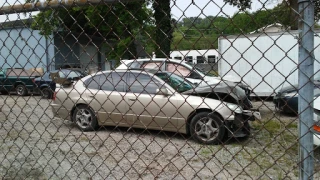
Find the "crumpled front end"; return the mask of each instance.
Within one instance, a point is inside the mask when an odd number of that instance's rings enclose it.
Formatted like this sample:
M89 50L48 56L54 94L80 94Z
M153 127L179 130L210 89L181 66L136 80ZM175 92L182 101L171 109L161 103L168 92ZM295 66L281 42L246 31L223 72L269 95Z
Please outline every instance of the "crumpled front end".
M251 109L253 110L243 110L242 113L234 113L233 117L235 118L226 120L225 124L228 132L228 136L229 138L234 137L245 137L249 135L250 135L251 131L249 130L251 129L250 126L249 121L254 121L258 119L259 121L261 118L261 116L259 110L255 109Z

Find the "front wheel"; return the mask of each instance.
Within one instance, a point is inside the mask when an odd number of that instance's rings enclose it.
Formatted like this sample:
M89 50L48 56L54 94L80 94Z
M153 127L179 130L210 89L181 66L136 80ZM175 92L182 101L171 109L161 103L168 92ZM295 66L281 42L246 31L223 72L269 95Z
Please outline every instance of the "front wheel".
M73 114L72 120L78 127L80 129L84 131L92 131L97 129L98 127L97 117L96 116L92 109L88 106L84 105L79 105L81 106L77 106Z
M225 127L222 119L217 115L211 112L199 112L192 118L190 126L190 133L194 140L203 144L217 144L221 143L225 133Z
M27 94L27 90L25 86L21 84L16 86L16 91L17 95L22 96L28 95Z

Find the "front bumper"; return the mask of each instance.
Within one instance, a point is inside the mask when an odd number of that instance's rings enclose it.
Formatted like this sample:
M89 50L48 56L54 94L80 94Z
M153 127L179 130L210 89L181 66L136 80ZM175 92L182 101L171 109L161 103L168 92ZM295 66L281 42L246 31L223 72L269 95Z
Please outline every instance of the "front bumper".
M287 96L289 97L277 95L273 97L273 102L275 105L275 107L281 111L288 113L296 113L297 115L298 109L298 97L293 97Z
M59 105L55 104L51 104L52 110L54 117L57 117L62 119L69 120L71 119L70 116L69 110L68 110L65 108Z
M226 127L228 131L228 137L244 137L250 135L250 128L249 121L253 121L257 119L260 120L261 118L261 116L259 110L255 109L250 109L252 110L243 110L243 113L235 113L234 118L232 121L231 119L226 121Z

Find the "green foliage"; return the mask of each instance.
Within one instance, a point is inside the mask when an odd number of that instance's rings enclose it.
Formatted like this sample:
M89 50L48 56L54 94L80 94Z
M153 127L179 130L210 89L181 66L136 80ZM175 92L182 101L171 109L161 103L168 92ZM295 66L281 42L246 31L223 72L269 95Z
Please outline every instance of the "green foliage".
M105 44L109 44L110 52L105 55L109 59L132 58L137 56L135 45L136 37L139 36L140 40L149 39L150 37L147 32L152 24L152 14L151 10L147 8L147 4L143 1L136 2L124 4L119 3L111 5L105 5L81 7L76 7L69 9L48 10L40 13L34 17L35 20L31 28L40 30L40 33L46 36L58 31L62 33L70 34L69 33L91 37L97 37L104 41Z
M298 12L299 7L298 2L298 0L285 0L280 3L280 6L285 6L287 7L286 14L289 18L287 22L292 24L289 26L296 26L297 15L296 12ZM252 0L225 0L223 1L230 4L231 5L236 6L240 9L238 10L243 10L250 9L251 7ZM315 6L315 19L317 22L320 18L320 1L318 0L314 1L313 2ZM290 15L291 13L291 17ZM287 14L288 13L290 14Z
M231 17L227 17L219 16L215 17L213 16L209 16L205 18L196 17L184 18L180 21L175 23L175 26L173 34L173 41L171 45L172 50L200 49L214 49L218 48L218 40L219 36L223 35L227 35L246 34L275 23L281 24L286 28L290 27L293 24L290 22L291 14L291 10L289 6L282 3L272 9L267 9L256 11L257 12L240 11L236 13Z

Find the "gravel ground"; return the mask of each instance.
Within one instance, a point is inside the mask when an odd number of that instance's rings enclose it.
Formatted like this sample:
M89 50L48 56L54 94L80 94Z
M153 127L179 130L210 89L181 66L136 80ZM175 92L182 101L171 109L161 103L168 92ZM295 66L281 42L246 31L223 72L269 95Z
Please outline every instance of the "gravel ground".
M53 117L50 106L50 101L36 96L19 97L1 95L0 100L4 104L0 113L0 162L0 176L4 179L122 179L236 179L297 179L299 171L297 166L298 158L297 131L297 117L284 115L274 111L273 103L260 101L254 102L254 106L260 109L263 120L251 122L253 128L252 135L248 138L228 140L225 145L206 146L198 144L192 140L188 136L172 133L123 128L104 127L95 132L81 132L70 122ZM315 173L319 171L318 161L315 161ZM315 149L315 158L320 157L318 149ZM318 173L313 178L320 178Z

